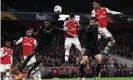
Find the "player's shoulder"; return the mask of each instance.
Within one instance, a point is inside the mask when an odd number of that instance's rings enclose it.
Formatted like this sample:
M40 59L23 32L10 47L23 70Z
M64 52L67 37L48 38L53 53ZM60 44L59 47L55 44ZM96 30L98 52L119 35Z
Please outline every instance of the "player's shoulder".
M67 20L69 21L65 21L64 23L69 23L71 21Z
M101 7L101 9L108 9L105 7Z

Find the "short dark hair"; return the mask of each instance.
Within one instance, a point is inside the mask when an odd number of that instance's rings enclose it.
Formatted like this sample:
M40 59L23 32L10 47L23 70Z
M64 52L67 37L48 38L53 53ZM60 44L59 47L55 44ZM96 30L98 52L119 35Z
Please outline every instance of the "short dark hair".
M96 17L95 17L91 17L90 20L94 20L96 23L97 19Z
M71 18L74 18L75 16L76 15L72 13L68 16Z
M68 16L65 20L65 21L69 20L69 18Z
M101 1L97 0L92 1L100 4L100 2Z

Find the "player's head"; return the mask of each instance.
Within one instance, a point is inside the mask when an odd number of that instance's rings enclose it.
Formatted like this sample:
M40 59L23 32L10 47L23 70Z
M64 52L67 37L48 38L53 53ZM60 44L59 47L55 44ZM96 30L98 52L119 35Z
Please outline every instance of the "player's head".
M10 46L11 48L11 42L7 40L6 42L5 40L5 46L9 48Z
M31 30L27 30L26 32L26 36L29 37L33 36L32 35L32 31Z
M90 25L96 25L97 19L96 17L91 17L90 20Z
M51 24L50 20L45 20L44 25L46 26L44 27L49 27L50 23Z
M75 19L75 16L72 12L70 15L69 13L69 19L72 23Z
M100 1L99 0L95 0L94 2L93 0L93 8L96 9L102 7L100 5Z

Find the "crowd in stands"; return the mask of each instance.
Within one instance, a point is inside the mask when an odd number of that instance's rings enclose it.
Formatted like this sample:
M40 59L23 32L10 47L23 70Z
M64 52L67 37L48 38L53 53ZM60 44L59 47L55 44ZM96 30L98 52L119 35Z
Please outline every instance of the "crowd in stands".
M22 12L53 12L53 9L56 4L57 6L57 2L62 6L63 10L64 13L68 13L72 12L77 13L87 13L92 11L92 1L84 0L86 1L77 1L76 3L78 4L72 4L75 3L75 1L69 1L71 0L65 1L51 1L53 2L52 4L50 0L46 1L48 0L44 1L44 0L39 1L35 1L19 0L15 0L14 2L10 2L7 0L5 0L1 2L3 4L1 4L2 6L1 7L2 11L19 12L17 11ZM105 2L101 1L101 3L102 5L108 7L110 9L122 12L125 14L132 15L133 13L133 8L131 0L128 2L123 1L125 0L120 1L122 0L117 1L113 0L109 0L107 1L103 1ZM81 3L85 5L79 6ZM115 2L116 4L113 5L111 5ZM65 4L69 4L69 6L67 5ZM118 4L121 4L119 5L115 5Z
M48 53L45 54L43 62L43 67L45 67L44 71L45 70L48 70L48 73L50 73L50 70L53 71L51 69L55 69L58 68L57 71L61 66L64 69L64 36L64 32L58 32L54 37L50 47L49 46ZM118 32L113 34L117 34L115 35L114 35L116 42L116 44L110 51L111 54L116 54L122 56L122 57L133 58L133 53L132 55L133 49L133 33L127 32ZM133 66L130 68L127 67L121 64L118 64L116 60L115 62L114 60L113 65L110 65L113 63L108 62L110 61L105 61L107 62L104 62L103 69L102 67L101 74L102 72L101 76L133 76ZM79 66L79 62L78 53L76 53L76 49L73 47L72 46L70 53L70 59L69 57L70 65L67 67L74 67L67 70L70 71L71 75L69 74L63 73L63 72L57 75L71 76L75 76L75 78L78 74L78 70L77 67ZM24 31L16 32L11 32L5 30L2 32L2 36L1 40L2 42L2 46L4 45L4 41L5 41L10 38L10 39L15 40L19 39L20 37L24 36L25 32ZM17 65L22 61L17 59L22 59L21 52L21 48L19 45L18 50L19 51L15 51L14 56L14 61L17 61L18 64L15 65ZM93 69L96 67L92 64L94 63L93 60L90 67L88 67L88 72L87 70L85 75L90 76L94 76ZM80 41L82 45L83 46L84 46L85 34L84 32L80 32L79 35ZM104 44L106 43L107 45L106 41L104 42L103 38L100 42L100 45L101 49L105 47ZM55 74L56 73L52 73L54 77ZM110 70L109 66L110 67L112 67L110 68L114 70ZM50 68L46 68L47 67L52 67ZM113 71L112 73L109 71ZM54 68L55 67L57 68Z

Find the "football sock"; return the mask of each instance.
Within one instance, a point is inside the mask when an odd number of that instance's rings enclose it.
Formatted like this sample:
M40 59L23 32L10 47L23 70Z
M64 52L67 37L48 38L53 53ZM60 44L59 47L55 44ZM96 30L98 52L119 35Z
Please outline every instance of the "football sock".
M65 61L68 61L69 57L69 50L66 50L65 53Z
M100 72L101 68L101 65L103 64L97 64L96 71L96 77L99 77Z
M82 78L84 77L84 71L85 65L84 64L80 64L79 73L80 71L79 77Z

